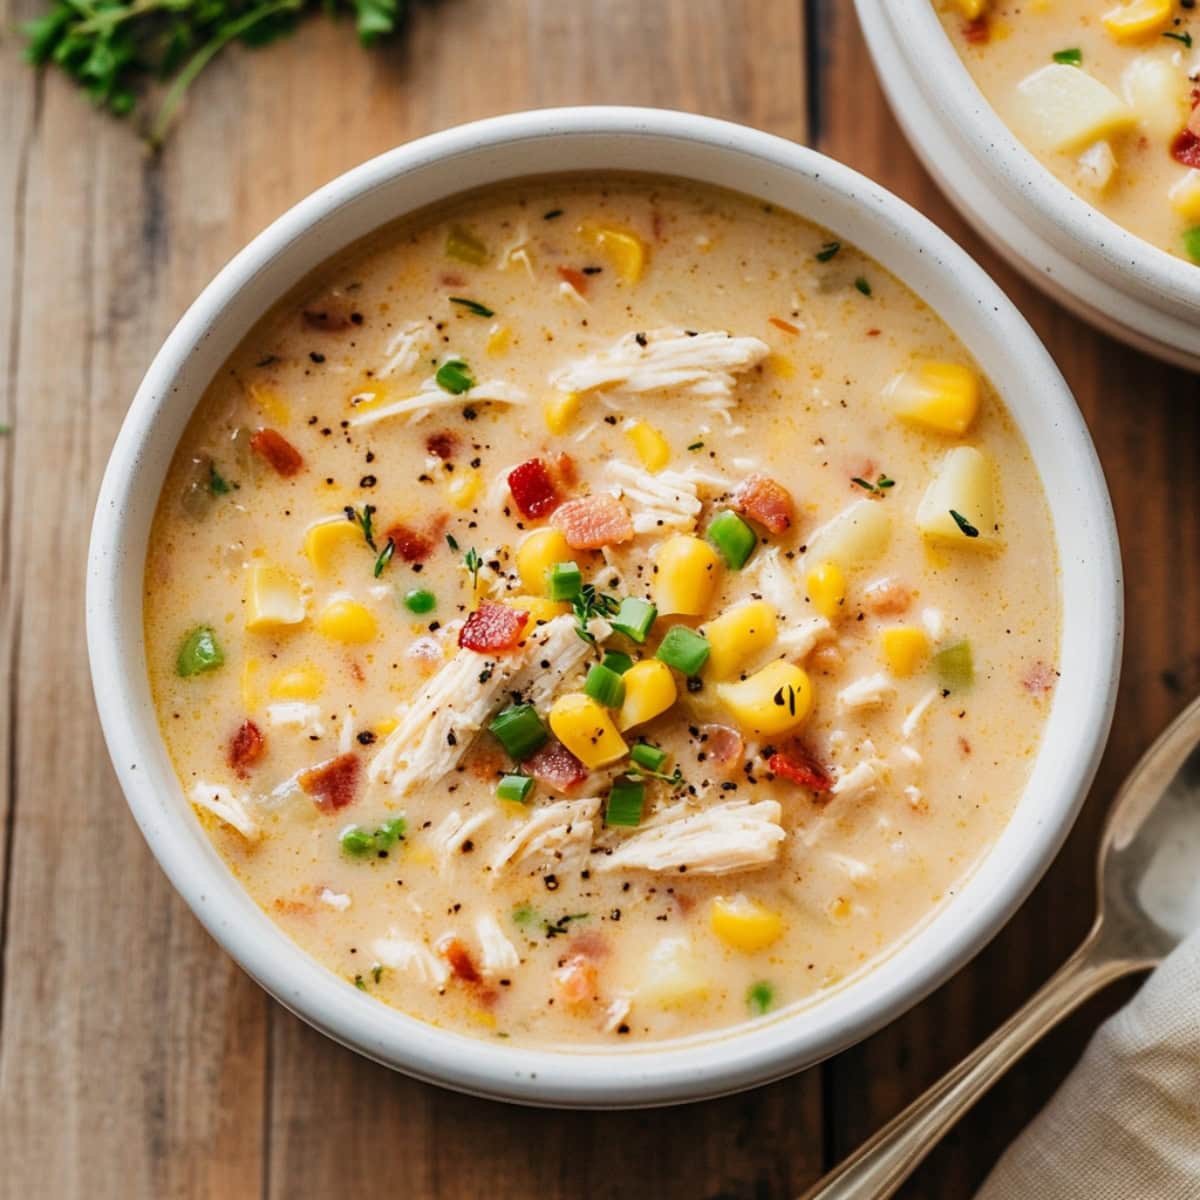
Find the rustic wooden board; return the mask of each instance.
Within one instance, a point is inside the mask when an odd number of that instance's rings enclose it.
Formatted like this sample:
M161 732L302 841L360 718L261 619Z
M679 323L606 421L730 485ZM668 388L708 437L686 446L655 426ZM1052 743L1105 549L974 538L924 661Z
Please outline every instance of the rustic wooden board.
M446 0L419 13L406 43L369 57L355 50L349 29L317 21L269 53L230 53L203 79L163 159L148 160L128 129L93 113L62 80L29 73L10 40L0 53L0 420L15 427L0 443L0 671L6 703L0 741L0 1197L292 1197L340 1194L353 1180L411 1197L789 1197L895 1111L1015 1007L1068 950L1089 919L1092 847L1109 794L1142 746L1200 685L1200 561L1191 483L1198 473L1197 383L1088 331L1006 271L950 211L902 142L876 89L846 0ZM647 103L721 115L814 143L881 179L961 237L1025 309L1074 384L1101 448L1125 541L1131 620L1119 717L1097 792L1064 853L1027 907L975 964L904 1019L820 1069L738 1098L652 1113L589 1115L527 1112L453 1095L391 1074L326 1041L267 999L219 950L176 898L143 845L112 779L95 721L83 650L81 601L86 530L105 457L136 383L167 329L221 263L285 207L347 167L398 142L463 120L524 107L585 102ZM1064 1074L1090 1027L1116 996L1092 1008L1013 1074L933 1157L905 1195L961 1197ZM3 27L37 10L37 0L0 0Z

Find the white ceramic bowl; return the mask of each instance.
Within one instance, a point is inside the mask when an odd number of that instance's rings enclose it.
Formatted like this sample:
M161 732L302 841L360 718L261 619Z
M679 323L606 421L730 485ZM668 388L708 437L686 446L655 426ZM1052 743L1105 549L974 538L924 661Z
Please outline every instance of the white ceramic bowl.
M1027 324L980 268L922 216L870 181L815 152L743 127L673 112L617 108L583 108L516 114L450 130L385 153L322 188L280 218L225 267L182 318L151 365L127 415L106 471L95 516L88 569L87 623L92 672L103 728L118 777L148 844L172 882L213 936L280 1002L326 1034L384 1064L464 1091L532 1103L594 1107L648 1105L713 1096L785 1076L859 1040L902 1012L962 966L1004 924L1048 865L1068 830L1094 773L1111 717L1119 663L1122 603L1116 535L1104 480L1082 419L1060 374ZM151 518L171 455L204 388L255 319L327 257L389 220L465 189L535 173L602 169L664 173L742 190L819 222L874 257L944 316L998 387L1031 448L1054 514L1064 598L1061 678L1032 778L1008 828L955 897L885 961L816 1001L737 1030L659 1045L547 1052L465 1037L420 1023L364 995L304 953L254 904L222 863L183 796L157 728L144 659L141 579Z
M1172 256L1116 224L1059 181L1015 137L981 93L948 38L930 0L855 0L859 21L881 83L898 121L923 163L967 221L1013 265L1038 286L1087 321L1127 343L1174 364L1200 371L1200 268Z

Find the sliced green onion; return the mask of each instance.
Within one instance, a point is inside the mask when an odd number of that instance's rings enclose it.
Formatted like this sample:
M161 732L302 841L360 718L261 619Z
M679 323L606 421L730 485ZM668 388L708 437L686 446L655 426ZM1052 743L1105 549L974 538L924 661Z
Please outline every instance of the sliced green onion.
M393 846L399 839L403 838L407 828L407 823L405 817L397 817L386 820L379 828L374 835L375 844L377 849L387 849Z
M553 601L571 601L580 595L582 580L580 568L572 561L552 564L546 571L547 596Z
M972 686L974 680L973 654L970 642L965 640L943 648L934 655L934 667L944 687L954 691Z
M549 737L546 730L532 705L522 704L512 706L500 712L487 727L495 735L511 758L518 761L527 758L544 744Z
M607 801L605 823L610 826L635 827L641 823L645 792L645 785L639 781L623 777L614 782Z
M496 795L498 799L518 803L525 803L534 785L534 779L528 776L517 774L510 774L502 777L496 788Z
M622 598L617 612L610 622L615 631L625 634L637 643L644 643L657 616L657 608L648 601L633 597Z
M1195 262L1200 263L1200 225L1187 230L1183 235L1183 244L1186 252Z
M491 318L495 311L476 301L462 297L449 297L451 303L462 307L472 314L484 318Z
M601 664L593 664L589 670L584 683L585 693L606 707L619 708L624 701L625 693L625 684L622 675Z
M872 289L868 280L862 276L858 276L854 282L854 287L863 295L869 297L872 295Z
M661 772L669 756L666 751L644 742L636 743L631 749L630 754L632 762L653 772Z
M824 263L829 261L838 254L841 248L840 242L836 241L831 241L824 244L815 256L818 261Z
M486 245L469 231L460 225L455 225L448 232L445 251L448 256L473 265L484 265L489 257Z
M626 673L633 665L633 659L628 655L620 651L612 650L607 650L604 655L602 665L619 675Z
M659 646L656 657L668 665L689 676L697 675L709 656L710 648L708 641L701 635L688 627L680 625L670 628Z
M232 489L228 481L222 476L215 463L210 461L208 486L210 493L215 496L228 494Z
M469 367L464 360L452 359L441 364L435 375L435 382L444 390L455 395L460 395L468 391L474 386L475 382Z
M412 589L405 594L403 602L406 608L414 614L425 614L433 611L436 606L436 598L433 593L425 589Z
M728 509L717 514L709 524L706 533L707 538L716 548L729 567L736 569L742 568L752 553L757 543L757 537L752 528L737 514Z
M202 625L195 628L188 634L179 651L176 663L177 674L181 677L188 677L220 667L224 661L224 655L216 639L214 630L210 626Z
M775 996L774 988L768 981L758 981L749 987L746 994L746 1001L749 1011L755 1015L764 1015L774 1006Z
M356 857L364 857L375 849L375 838L369 831L353 825L344 829L339 838L341 847L344 852Z
M1052 53L1052 57L1054 62L1066 65L1080 66L1082 63L1082 51L1078 48L1069 48Z

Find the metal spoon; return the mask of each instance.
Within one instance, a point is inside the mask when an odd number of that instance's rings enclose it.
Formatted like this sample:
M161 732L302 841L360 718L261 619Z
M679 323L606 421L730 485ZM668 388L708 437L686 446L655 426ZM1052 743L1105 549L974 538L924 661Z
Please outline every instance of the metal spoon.
M801 1200L888 1200L944 1134L1016 1059L1067 1015L1106 984L1124 975L1153 967L1191 931L1200 927L1200 718L1200 699L1193 701L1149 749L1126 780L1109 815L1098 856L1098 916L1083 944L1030 1000L973 1053L868 1140L856 1152L804 1194Z

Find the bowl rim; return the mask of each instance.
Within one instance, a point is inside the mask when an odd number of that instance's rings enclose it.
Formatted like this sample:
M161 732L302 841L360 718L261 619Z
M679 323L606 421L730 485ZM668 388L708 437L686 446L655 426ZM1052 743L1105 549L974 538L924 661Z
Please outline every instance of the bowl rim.
M914 82L934 112L943 117L949 113L959 114L953 125L955 138L968 146L975 164L1008 189L1008 194L1019 201L1028 219L1030 207L1053 227L1056 232L1105 271L1137 284L1144 300L1165 297L1194 316L1200 316L1200 269L1125 228L1058 179L1000 118L953 45L930 0L854 0L864 27L889 29ZM865 16L869 7L874 20Z
M1115 703L1124 616L1116 529L1103 475L1083 420L1056 366L1023 317L977 264L927 219L870 180L815 151L744 126L670 110L586 106L507 114L432 134L371 159L309 195L267 227L223 268L177 323L148 369L117 437L98 496L88 558L86 612L89 658L104 737L125 797L155 857L188 905L226 951L282 1004L335 1040L412 1076L479 1095L531 1104L600 1108L644 1106L713 1097L780 1078L855 1043L905 1011L969 960L1004 924L1040 878L1068 832L1098 765ZM946 291L964 306L940 310L1019 417L1015 405L1044 430L1035 459L1049 496L1048 470L1071 513L1069 530L1051 509L1060 561L1063 667L1068 645L1083 681L1069 705L1064 684L1057 692L1046 727L1063 735L1053 755L1039 751L1033 775L1008 825L956 894L886 957L828 994L755 1024L649 1047L545 1049L506 1045L442 1030L374 1001L310 957L259 910L207 841L174 773L164 770L165 753L156 723L139 715L139 697L147 694L140 612L122 615L132 586L140 598L145 546L128 529L146 467L146 447L157 422L184 403L189 416L202 389L188 395L178 378L217 324L260 273L365 196L422 171L524 146L631 146L630 154L682 147L707 165L689 176L755 166L799 189L812 189L875 244L867 252L887 265L900 258L929 275L915 292ZM960 329L970 319L984 332L970 340ZM372 231L361 227L344 245ZM1068 593L1067 577L1081 581Z

